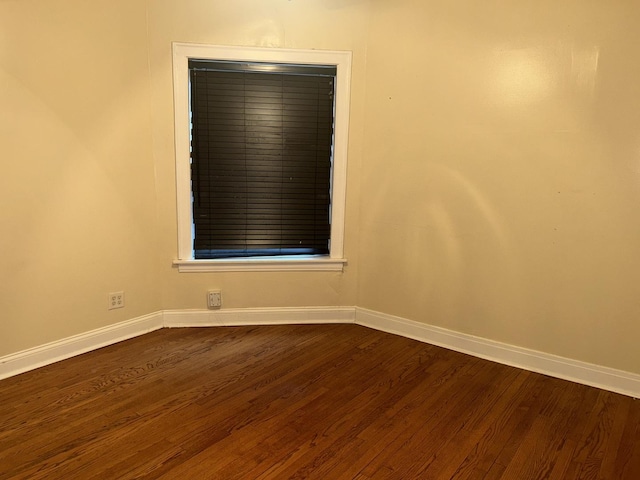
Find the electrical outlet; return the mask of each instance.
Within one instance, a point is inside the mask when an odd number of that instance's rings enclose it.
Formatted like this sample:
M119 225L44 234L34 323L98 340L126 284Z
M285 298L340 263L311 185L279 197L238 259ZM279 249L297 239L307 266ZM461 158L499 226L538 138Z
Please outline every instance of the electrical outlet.
M209 308L217 308L221 307L222 301L221 295L221 291L219 290L209 290L207 296L207 304Z
M123 308L125 305L124 291L114 292L108 294L108 309L110 310L112 309Z

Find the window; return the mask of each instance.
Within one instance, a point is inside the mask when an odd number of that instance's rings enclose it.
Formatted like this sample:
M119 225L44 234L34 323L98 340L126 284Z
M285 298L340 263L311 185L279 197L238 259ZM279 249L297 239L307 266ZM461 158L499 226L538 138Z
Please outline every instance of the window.
M178 210L178 266L181 271L291 270L341 270L344 264L343 251L350 66L351 52L335 52L174 44L174 92Z
M191 179L194 231L194 258L201 259L294 255L328 255L330 242L330 181L334 112L335 67L236 62L221 62L189 60L191 107Z

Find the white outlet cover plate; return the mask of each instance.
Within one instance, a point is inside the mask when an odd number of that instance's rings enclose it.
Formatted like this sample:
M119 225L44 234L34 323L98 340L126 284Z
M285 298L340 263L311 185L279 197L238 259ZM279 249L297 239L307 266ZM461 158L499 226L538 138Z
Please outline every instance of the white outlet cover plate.
M213 307L220 307L221 305L221 293L218 289L214 291L210 291L208 292L207 301L208 307L212 308Z

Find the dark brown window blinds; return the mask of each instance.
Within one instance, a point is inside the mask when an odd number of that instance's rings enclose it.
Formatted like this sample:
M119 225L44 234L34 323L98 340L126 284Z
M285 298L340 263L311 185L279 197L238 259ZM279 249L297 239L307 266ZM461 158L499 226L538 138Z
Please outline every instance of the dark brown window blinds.
M191 85L192 159L191 177L192 181L194 232L194 259L204 259L257 256L328 254L330 241L330 186L334 112L335 67L258 64L198 61L191 60L189 64Z

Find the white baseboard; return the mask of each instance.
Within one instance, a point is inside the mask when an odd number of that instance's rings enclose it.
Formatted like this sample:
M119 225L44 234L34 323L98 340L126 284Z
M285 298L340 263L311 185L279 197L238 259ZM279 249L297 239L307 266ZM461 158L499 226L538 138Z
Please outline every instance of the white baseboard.
M163 328L162 313L158 312L80 334L9 355L0 358L0 379L6 378L81 354L93 350Z
M465 334L357 307L303 307L299 308L270 308L203 310L174 310L154 313L12 354L0 358L0 380L21 373L162 328L260 325L352 323L417 340L492 361L638 398L640 397L640 375L565 358Z
M306 307L294 308L257 308L237 309L164 311L164 326L170 328L183 327L234 326L255 325L304 324L354 323L355 317L355 307Z
M163 328L256 325L354 323L355 309L351 307L311 307L309 308L270 308L207 310L178 310L158 312L80 334L5 356L0 358L0 379L6 378L50 364L106 346Z
M488 360L563 379L638 398L640 397L640 375L523 348L445 329L357 307L355 324L402 336Z

